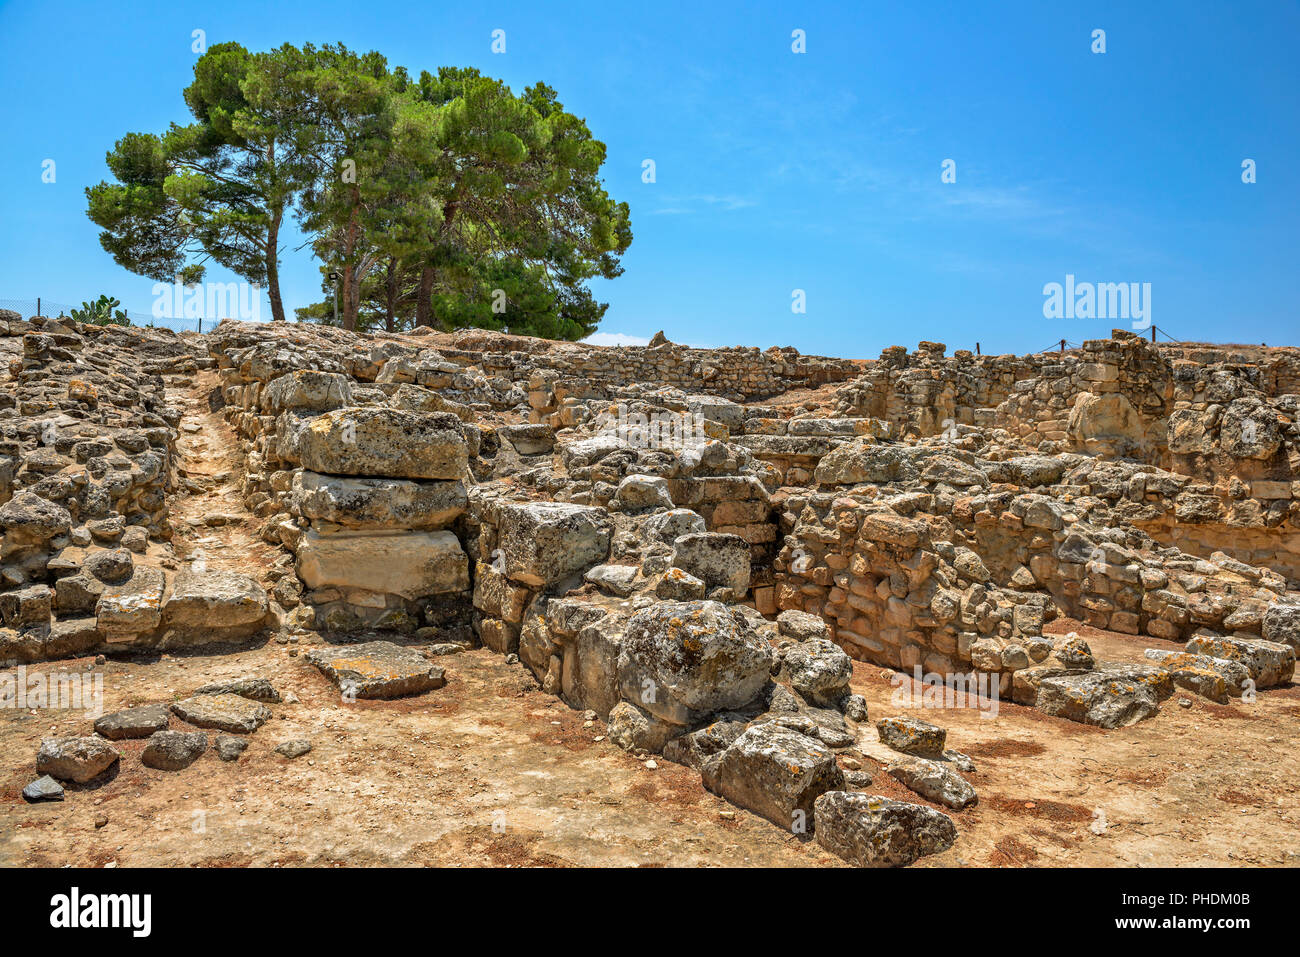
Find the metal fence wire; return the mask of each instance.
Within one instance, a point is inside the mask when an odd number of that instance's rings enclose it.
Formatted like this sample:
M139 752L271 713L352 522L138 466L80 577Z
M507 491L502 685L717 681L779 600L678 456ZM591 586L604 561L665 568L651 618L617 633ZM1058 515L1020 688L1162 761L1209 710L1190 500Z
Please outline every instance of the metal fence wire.
M159 317L129 310L123 310L132 326L146 328L167 328L177 332L197 332L210 331L219 323L216 319ZM48 300L43 298L25 300L0 298L0 310L11 310L17 312L24 320L39 315L47 317L71 316L74 309L81 309L83 304L76 305Z

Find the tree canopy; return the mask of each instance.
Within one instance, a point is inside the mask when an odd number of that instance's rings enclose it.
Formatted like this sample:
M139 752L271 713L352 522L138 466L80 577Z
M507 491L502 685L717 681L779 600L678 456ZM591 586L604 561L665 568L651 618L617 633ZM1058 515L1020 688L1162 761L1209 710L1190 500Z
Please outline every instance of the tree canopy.
M595 331L608 305L595 300L587 281L621 275L620 257L632 240L628 207L610 198L598 176L607 152L581 119L565 110L553 89L539 82L520 93L474 69L446 67L414 77L376 52L356 53L339 44L291 46L254 54L234 42L212 46L198 61L184 97L194 122L159 133L127 133L106 156L114 180L87 189L88 216L102 228L101 245L124 267L153 279L198 282L211 261L228 268L247 281L268 287L274 320L286 318L278 284L286 213L295 216L321 266L323 299L296 309L299 320L335 322L347 328L401 330L417 323L448 329L476 326L562 339L579 339Z

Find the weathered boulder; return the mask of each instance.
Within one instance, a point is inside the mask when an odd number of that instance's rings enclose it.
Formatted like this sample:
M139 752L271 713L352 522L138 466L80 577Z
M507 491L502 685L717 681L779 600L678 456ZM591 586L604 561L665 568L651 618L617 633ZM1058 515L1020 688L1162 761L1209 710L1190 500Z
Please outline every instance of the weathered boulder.
M635 589L639 566L603 564L588 569L584 574L584 581L595 585L602 590L610 594L622 597L629 596Z
M684 726L718 711L741 707L754 699L768 682L773 658L771 650L743 616L731 613L723 604L711 601L662 602L638 612L628 620L617 665L619 684L625 699L667 721Z
M306 739L292 739L281 743L274 748L274 752L287 759L292 760L310 753L313 748L311 742Z
M675 540L672 561L673 565L702 580L707 586L729 589L737 600L748 591L750 578L750 549L748 543L738 535L722 533L704 532L684 535Z
M212 571L200 573L184 568L177 573L172 590L163 607L163 626L181 634L205 640L223 640L250 635L263 628L268 610L268 598L265 589L250 577L230 571Z
M266 705L232 694L225 693L213 695L199 695L172 703L171 709L180 719L196 727L234 733L250 734L271 718L272 712Z
M420 482L401 479L367 478L344 478L305 470L295 473L292 494L296 505L303 516L314 521L332 523L354 529L402 529L421 530L446 528L466 511L467 503L466 489L461 481Z
M93 725L96 733L110 740L145 738L168 727L170 711L165 704L149 704L106 714L97 719Z
M1130 725L1157 714L1159 701L1156 690L1140 680L1099 672L1045 676L1039 683L1035 707L1048 714L1087 724L1113 729Z
M236 761L241 756L248 746L248 739L235 735L218 735L214 742L214 749L222 762Z
M309 589L333 587L396 595L411 600L434 595L460 592L469 589L468 560L456 536L451 531L385 532L346 532L324 535L309 529L299 543L297 551L297 574Z
M1289 645L1270 641L1229 637L1198 636L1189 640L1185 647L1189 653L1209 656L1238 662L1248 670L1258 689L1289 683L1294 675L1296 651Z
M141 755L141 761L145 766L166 771L179 771L187 767L199 758L208 747L208 738L204 732L186 732L162 730L151 735Z
M1144 656L1155 661L1170 674L1175 685L1219 703L1226 703L1230 697L1240 697L1246 690L1252 680L1249 670L1239 662L1205 655L1165 651L1156 649L1146 649Z
M784 610L777 617L778 634L799 641L807 641L815 639L829 639L829 628L823 618L798 610Z
M889 774L910 789L927 799L954 809L962 809L976 802L977 798L974 788L946 762L916 758L908 758L893 761L886 769Z
M1269 605L1265 610L1262 619L1262 636L1265 640L1290 646L1294 650L1300 653L1300 604L1285 604L1280 602Z
M790 681L792 688L811 704L821 707L833 706L849 693L849 683L853 673L852 660L844 650L828 639L814 638L786 648L782 664L782 674Z
M381 407L359 406L340 409L317 416L297 435L297 452L304 468L317 472L339 475L363 475L418 479L459 479L466 473L468 452L463 425L458 417L448 412L419 413Z
M416 650L382 640L364 643L313 649L306 654L307 661L317 667L338 686L345 696L369 699L388 699L418 694L441 687L446 684L445 668L432 663Z
M855 865L863 867L907 866L921 857L946 851L954 844L957 836L956 827L949 817L931 808L867 794L835 790L820 795L814 804L815 838L820 846Z
M36 770L38 774L48 775L58 780L85 783L105 772L119 760L119 752L102 739L94 736L43 739L36 760Z
M671 545L679 537L694 533L702 533L706 531L706 523L702 516L689 509L679 508L655 514L646 519L643 528L644 533L649 539Z
M498 545L504 560L504 573L508 578L534 586L546 586L560 581L595 564L602 563L608 555L613 526L605 509L557 502L508 503L501 508L498 530Z
M843 787L843 774L832 751L816 740L774 723L764 723L750 727L735 739L721 755L705 763L702 774L705 787L726 799L796 833L806 833L813 829L813 804L822 793Z
M943 757L946 741L946 730L942 728L914 718L903 716L893 716L877 720L876 726L881 742L897 752L921 757L936 758Z
M708 586L701 580L679 568L669 567L656 585L655 593L658 598L676 601L685 601L701 599L707 594Z
M672 736L681 732L681 727L664 721L626 701L621 701L609 712L607 735L612 742L625 750L640 749L655 753L660 753Z

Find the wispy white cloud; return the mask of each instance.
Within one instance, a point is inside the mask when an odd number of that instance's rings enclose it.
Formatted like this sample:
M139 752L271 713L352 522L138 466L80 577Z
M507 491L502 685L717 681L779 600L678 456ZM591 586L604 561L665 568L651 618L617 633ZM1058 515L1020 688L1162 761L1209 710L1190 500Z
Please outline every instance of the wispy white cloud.
M586 338L580 342L601 346L647 346L651 338L620 333L611 333L597 332Z
M665 201L670 205L651 210L652 215L680 215L698 212L707 207L726 211L730 211L757 206L756 201L750 198L731 194L722 195L716 194L692 194L694 195L665 197Z

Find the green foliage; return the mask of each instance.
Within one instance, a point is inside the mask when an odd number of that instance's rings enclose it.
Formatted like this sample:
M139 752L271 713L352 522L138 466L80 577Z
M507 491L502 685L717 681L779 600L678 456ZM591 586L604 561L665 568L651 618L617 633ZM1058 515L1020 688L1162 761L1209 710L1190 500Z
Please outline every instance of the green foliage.
M126 312L116 307L121 305L120 300L101 294L94 302L83 301L81 309L72 309L71 318L78 322L102 326L111 325L129 326L130 322Z
M268 285L274 318L284 318L278 287L279 237L285 213L296 214L322 267L324 301L295 310L300 320L333 322L336 293L341 326L399 330L420 322L448 329L476 326L558 338L580 338L594 331L608 306L593 299L587 280L621 275L620 257L632 240L627 204L612 201L598 178L606 151L581 119L563 109L552 89L539 83L518 94L475 69L446 67L414 77L376 52L356 53L340 44L285 46L254 54L234 42L212 46L198 61L184 97L195 122L159 134L129 133L107 155L115 180L87 189L89 217L104 229L100 241L121 265L154 279L198 282L208 261L227 267L249 282ZM339 274L338 290L325 277Z

